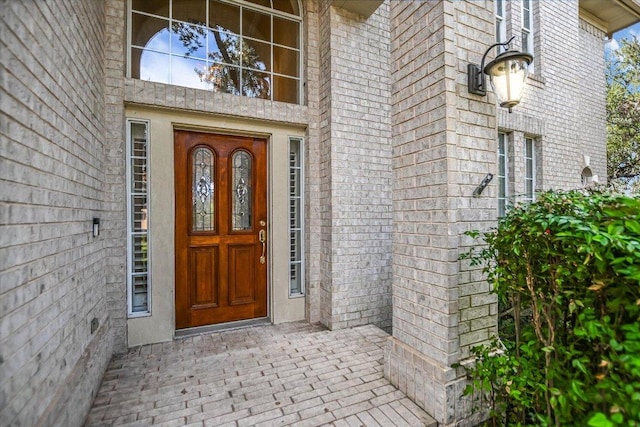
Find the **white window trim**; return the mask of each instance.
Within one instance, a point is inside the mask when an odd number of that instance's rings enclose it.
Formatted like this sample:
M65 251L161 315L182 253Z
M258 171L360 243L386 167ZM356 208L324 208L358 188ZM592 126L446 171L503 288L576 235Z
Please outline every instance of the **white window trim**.
M534 55L534 27L533 0L529 0L529 27L525 27L525 13L527 13L524 8L524 0L522 3L522 33L528 33L527 42L527 46L522 46L522 49L529 54ZM534 63L532 62L528 68L528 72L532 74L534 73Z
M149 120L130 119L126 119L126 175L127 183L126 187L127 241L127 261L126 265L127 283L127 308L128 318L150 317L152 313L151 270L151 259L150 255L151 243L151 235L150 230L151 226L150 209L150 187L149 146L150 124ZM141 312L133 312L133 256L131 249L133 241L132 236L132 213L131 198L132 194L131 181L131 151L132 147L131 134L131 125L134 124L145 124L147 131L147 143L146 148L147 170L147 184L146 188L147 202L147 298L147 311Z
M495 7L494 13L495 11L496 31L496 43L502 43L506 41L506 25L505 0L501 1L494 1ZM497 51L501 52L506 48L499 46ZM498 8L499 3L502 6L500 11Z
M295 140L298 144L299 166L298 165L299 176L299 194L297 197L299 200L299 229L292 229L291 222L289 218L288 233L289 239L291 235L292 231L298 231L300 235L299 246L300 244L300 260L291 260L291 244L289 240L289 290L289 298L303 297L306 291L305 280L306 273L305 264L305 225L304 214L305 200L304 181L305 177L304 158L304 139L300 137L288 137L288 152L291 153L291 142ZM298 262L300 266L299 275L300 273L300 293L293 293L291 283L291 265ZM291 175L291 166L289 163L289 178ZM291 193L289 190L289 201L291 201Z

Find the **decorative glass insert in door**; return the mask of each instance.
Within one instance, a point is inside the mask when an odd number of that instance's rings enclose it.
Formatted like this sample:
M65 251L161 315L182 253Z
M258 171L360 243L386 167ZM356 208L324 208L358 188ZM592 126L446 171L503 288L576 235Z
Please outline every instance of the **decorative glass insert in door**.
M192 200L193 204L192 213L192 231L197 232L215 231L215 226L214 216L215 214L215 198L214 163L215 155L209 148L201 147L197 147L192 153Z
M252 226L252 190L251 186L252 182L252 159L250 154L245 151L238 151L232 155L232 230L237 231L250 230Z

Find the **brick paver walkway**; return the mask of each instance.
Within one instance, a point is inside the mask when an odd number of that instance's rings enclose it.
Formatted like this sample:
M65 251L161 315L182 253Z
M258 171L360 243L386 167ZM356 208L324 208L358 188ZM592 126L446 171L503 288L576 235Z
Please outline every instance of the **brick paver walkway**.
M328 331L319 326L297 322L282 325L254 327L230 331L205 334L166 343L137 347L111 361L86 422L86 426L124 425L131 426L286 426L436 426L432 419L383 377L383 348L388 335L373 325L335 331Z

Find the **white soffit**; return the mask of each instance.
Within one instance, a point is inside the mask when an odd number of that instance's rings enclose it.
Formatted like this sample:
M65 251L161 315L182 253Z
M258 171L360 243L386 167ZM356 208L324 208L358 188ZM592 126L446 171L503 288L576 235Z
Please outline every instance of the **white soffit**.
M605 31L609 35L628 27L640 21L640 0L580 0L579 3L581 14L589 21L593 23Z
M366 18L370 17L375 11L384 1L382 0L333 0L332 5L360 15Z

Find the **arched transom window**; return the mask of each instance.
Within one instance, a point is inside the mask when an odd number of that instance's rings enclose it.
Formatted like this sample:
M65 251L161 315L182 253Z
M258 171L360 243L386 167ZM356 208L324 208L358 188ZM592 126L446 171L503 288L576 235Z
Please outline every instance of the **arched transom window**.
M133 78L291 103L300 103L300 85L302 20L298 0L131 0L129 32L130 37L129 64L130 76Z

